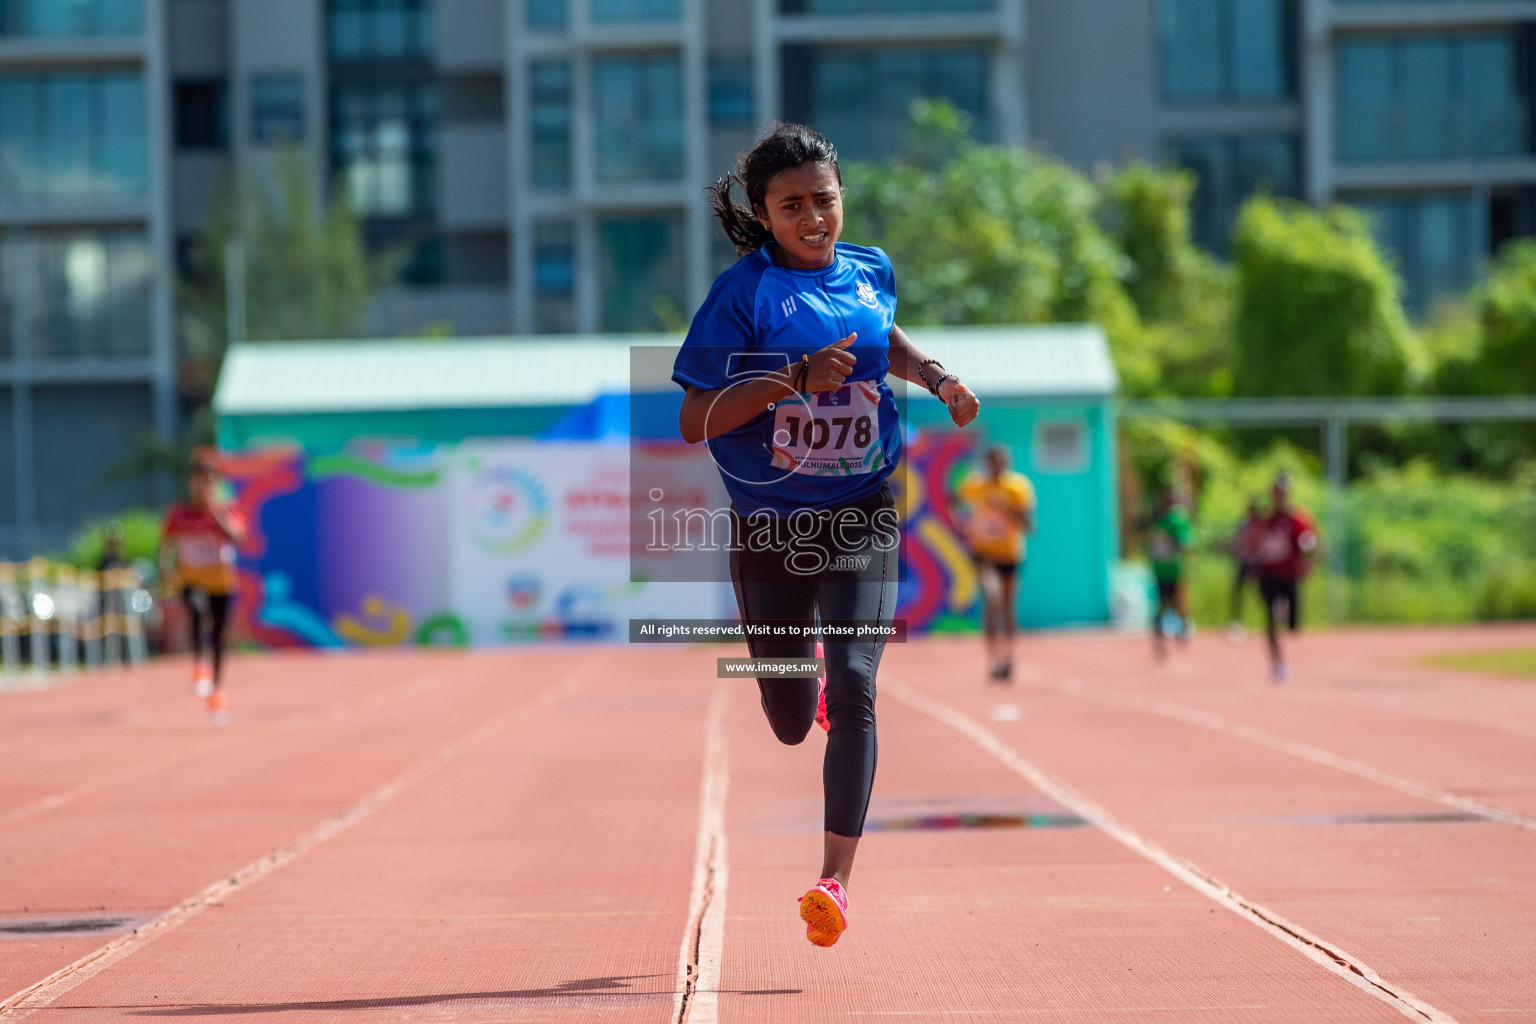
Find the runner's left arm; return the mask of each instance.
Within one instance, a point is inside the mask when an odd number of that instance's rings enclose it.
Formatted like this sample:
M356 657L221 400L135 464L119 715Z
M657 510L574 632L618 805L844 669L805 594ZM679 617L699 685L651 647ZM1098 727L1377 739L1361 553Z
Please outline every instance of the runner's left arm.
M889 336L889 358L892 372L902 379L928 388L918 371L919 365L928 358L916 346L899 326L893 326ZM974 421L979 412L979 400L956 376L941 385L939 396L945 403L953 421L959 426L965 426Z
M210 505L210 511L215 521L231 542L239 546L245 541L246 531L243 519L237 514L233 513L225 506L217 503Z

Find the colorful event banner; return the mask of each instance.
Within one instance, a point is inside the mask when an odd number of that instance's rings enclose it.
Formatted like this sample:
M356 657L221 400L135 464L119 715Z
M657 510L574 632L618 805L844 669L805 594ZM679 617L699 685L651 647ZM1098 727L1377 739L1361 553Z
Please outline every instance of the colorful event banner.
M312 455L296 451L263 451L227 457L228 472L252 531L241 557L241 590L237 614L246 635L269 645L321 647L420 644L487 645L556 638L623 638L631 617L691 616L705 618L728 614L729 589L723 585L665 584L629 580L628 446L588 442L473 441L424 449L361 446L340 454Z
M267 646L436 645L480 646L563 638L623 640L630 619L734 617L735 608L723 566L713 582L671 583L649 581L669 574L644 558L630 562L630 446L624 443L490 439L421 448L369 444L326 455L281 448L226 455L226 469L251 532L241 551L241 584L235 615L244 635ZM967 437L946 433L911 437L902 505L909 511L906 572L897 613L912 629L953 628L969 621L977 596L973 569L959 539L948 498L955 476L974 454ZM701 496L718 488L712 464L669 451L641 456L677 462L666 495Z

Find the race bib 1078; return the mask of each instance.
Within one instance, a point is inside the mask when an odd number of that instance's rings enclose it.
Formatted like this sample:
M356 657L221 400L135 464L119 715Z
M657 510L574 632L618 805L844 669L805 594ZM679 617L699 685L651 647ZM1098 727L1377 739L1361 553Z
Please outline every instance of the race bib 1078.
M879 406L881 394L877 380L848 383L836 390L794 396L778 402L775 407L772 466L777 469L816 475L863 475L883 467L885 458L880 442Z

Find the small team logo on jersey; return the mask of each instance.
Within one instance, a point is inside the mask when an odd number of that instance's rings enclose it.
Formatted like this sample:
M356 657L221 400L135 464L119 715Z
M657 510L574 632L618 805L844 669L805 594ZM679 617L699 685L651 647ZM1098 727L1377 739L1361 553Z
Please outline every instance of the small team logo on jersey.
M781 301L781 308L785 317L793 315L798 308L793 295L788 298Z
M868 282L860 281L857 285L856 292L860 302L870 308L878 308L878 296L875 290Z

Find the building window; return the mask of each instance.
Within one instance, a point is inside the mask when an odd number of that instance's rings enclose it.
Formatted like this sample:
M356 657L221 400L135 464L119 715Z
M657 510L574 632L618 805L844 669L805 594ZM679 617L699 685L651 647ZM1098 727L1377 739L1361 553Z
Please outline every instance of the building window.
M506 287L509 280L509 238L504 230L446 232L442 237L443 259L443 279L448 283L457 285Z
M150 349L150 302L154 266L144 233L137 229L80 231L35 231L24 235L22 263L28 276L20 285L28 290L21 304L27 313L26 344L33 359L66 359L146 356Z
M1515 37L1506 33L1472 33L1448 37L1358 38L1342 42L1337 49L1337 151L1340 162L1380 160L1506 156L1526 152L1526 99L1523 94Z
M709 119L712 126L723 128L754 128L753 93L753 70L750 62L737 60L717 60L710 63L708 71L708 103Z
M304 139L306 108L303 78L296 75L256 75L251 80L251 140L258 145L286 141L295 142Z
M1171 102L1247 101L1274 101L1294 95L1292 27L1294 20L1292 0L1159 0L1158 39L1162 94Z
M591 16L594 23L669 20L676 20L679 15L679 0L591 0Z
M221 80L201 81L183 81L175 83L175 117L177 146L189 149L225 147L228 143L227 84Z
M1034 433L1033 462L1036 470L1049 473L1077 473L1085 471L1089 465L1086 424L1080 420L1054 420L1037 423Z
M598 224L601 309L601 330L617 332L654 331L664 329L672 318L680 315L684 277L680 218L606 220Z
M575 330L574 303L576 260L573 232L568 222L547 222L536 225L534 236L534 258L535 330L542 333L568 333Z
M141 194L147 186L146 124L143 83L139 75L58 75L34 77L0 76L0 197L19 200L67 200L111 198Z
M568 12L565 0L525 0L527 24L532 28L565 28L568 18Z
M974 137L989 138L988 53L980 48L952 49L905 48L854 50L844 47L784 46L782 64L783 101L787 119L811 124L834 141L845 160L882 160L894 154L905 135L911 102L917 98L944 98L971 117Z
M928 14L986 11L996 10L996 0L779 0L780 14L878 15L885 14Z
M32 445L28 456L39 475L49 482L36 490L34 511L42 536L64 538L88 517L112 514L123 508L148 505L154 501L153 486L148 476L124 477L123 468L136 455L153 426L153 393L149 384L58 384L35 386L32 392Z
M1192 234L1197 243L1211 251L1224 254L1228 249L1232 230L1242 203L1257 191L1279 196L1294 197L1300 194L1298 147L1294 137L1285 135L1247 137L1175 139L1168 148L1171 161L1194 171L1198 182L1192 205Z
M535 187L543 189L566 189L570 186L571 170L570 133L571 123L571 71L569 61L550 61L531 64L530 71L532 137L532 181Z
M682 177L684 141L680 61L674 56L601 57L593 61L597 180L608 183L644 180L672 180Z
M431 57L434 49L434 20L431 0L327 0L327 12L329 51L332 59L337 61L384 60Z
M1378 244L1393 257L1404 285L1406 305L1418 315L1428 311L1437 300L1462 294L1480 275L1489 250L1489 205L1467 193L1381 194L1354 198L1353 203L1369 215Z
M437 89L432 85L339 85L332 92L332 129L333 167L341 176L354 209L368 216L397 217L428 215L435 209L435 140L437 116Z
M48 38L67 37L123 36L137 35L143 31L142 0L0 0L0 35L13 35Z

